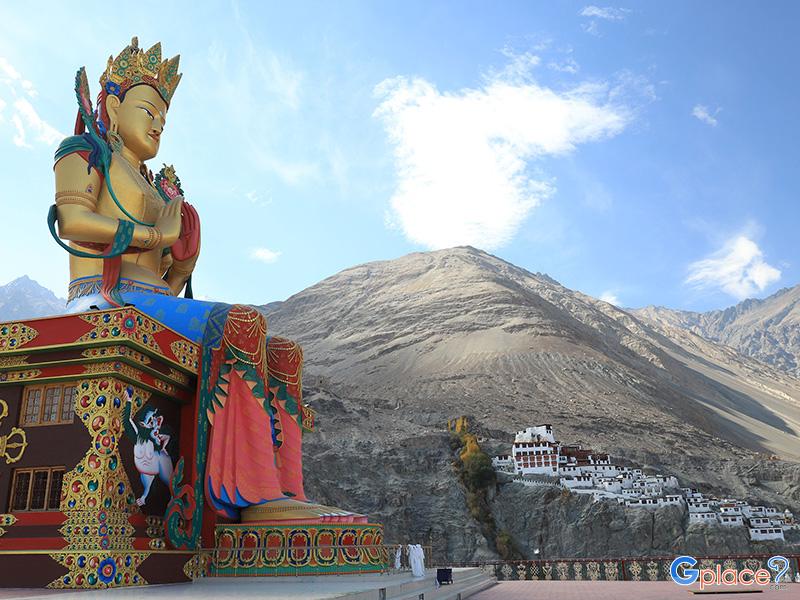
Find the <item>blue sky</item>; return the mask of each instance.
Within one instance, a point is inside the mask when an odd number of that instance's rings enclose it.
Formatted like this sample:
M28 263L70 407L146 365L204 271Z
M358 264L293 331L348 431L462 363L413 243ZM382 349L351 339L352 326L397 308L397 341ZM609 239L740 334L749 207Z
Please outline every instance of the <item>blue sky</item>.
M800 5L793 2L648 2L644 3L528 2L231 2L107 4L84 1L79 8L56 2L0 5L0 156L2 160L0 285L25 273L64 297L68 278L66 257L46 232L45 215L53 195L52 154L62 134L71 134L76 108L72 86L75 70L86 65L94 95L106 60L137 35L143 48L161 40L165 57L180 53L183 79L175 95L154 170L163 162L174 163L189 201L198 208L203 224L203 250L194 285L197 296L254 304L283 299L350 265L468 243L535 272L544 272L574 289L630 307L654 304L693 310L715 309L799 283L797 185L799 160L795 31Z

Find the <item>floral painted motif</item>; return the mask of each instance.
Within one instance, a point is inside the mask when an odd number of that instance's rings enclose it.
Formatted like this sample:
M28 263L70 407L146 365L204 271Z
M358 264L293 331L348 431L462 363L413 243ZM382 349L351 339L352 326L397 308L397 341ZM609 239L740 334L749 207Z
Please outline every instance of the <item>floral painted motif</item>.
M119 96L120 92L120 86L116 83L112 81L107 81L105 87L106 92L111 95Z
M105 584L109 584L113 581L116 574L116 562L111 558L106 558L98 565L97 573L99 580Z

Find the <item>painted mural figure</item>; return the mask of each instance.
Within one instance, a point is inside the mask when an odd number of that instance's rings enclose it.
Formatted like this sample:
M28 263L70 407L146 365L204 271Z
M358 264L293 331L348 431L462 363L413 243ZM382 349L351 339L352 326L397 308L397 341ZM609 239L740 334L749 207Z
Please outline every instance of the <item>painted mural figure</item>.
M170 440L170 435L161 432L163 421L163 416L157 415L157 409L146 407L144 411L144 415L137 425L132 412L132 398L130 390L125 390L126 402L124 413L126 420L124 424L126 432L130 437L136 440L134 446L134 463L140 475L141 482L143 486L143 492L136 502L137 506L143 506L150 492L151 487L156 477L169 487L173 469L172 459L167 450L167 446Z

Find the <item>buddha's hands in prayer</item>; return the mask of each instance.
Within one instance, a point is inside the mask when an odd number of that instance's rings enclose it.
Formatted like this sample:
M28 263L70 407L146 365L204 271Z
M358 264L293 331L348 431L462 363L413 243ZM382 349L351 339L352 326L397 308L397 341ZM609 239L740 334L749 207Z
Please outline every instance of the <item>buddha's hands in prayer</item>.
M187 261L196 255L198 251L200 240L200 222L199 217L195 209L188 203L184 201L182 212L180 234L177 240L171 247L171 252L174 259L178 261Z
M160 215L156 221L155 226L162 234L163 243L167 246L172 246L180 236L181 230L181 214L183 206L183 197L179 196L167 204L163 207Z

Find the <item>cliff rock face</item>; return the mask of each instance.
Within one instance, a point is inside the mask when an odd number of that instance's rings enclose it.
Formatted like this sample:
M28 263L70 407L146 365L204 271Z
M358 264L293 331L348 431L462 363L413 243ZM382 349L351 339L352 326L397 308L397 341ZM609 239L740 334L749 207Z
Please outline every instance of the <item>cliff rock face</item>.
M701 313L651 306L633 311L638 316L661 326L674 326L687 329L705 338L734 348L743 355L755 358L800 378L800 285L794 287L783 289L763 300L749 299L729 308Z
M652 509L646 508L626 509L614 502L592 502L589 497L566 494L552 488L533 488L511 483L502 485L493 505L493 511L499 526L515 534L515 542L526 556L546 558L576 557L591 558L599 557L672 556L683 554L698 556L785 552L800 540L800 536L787 537L787 541L750 542L746 527L725 527L700 524L688 524L686 508L674 506Z
M460 561L494 554L465 509L463 493L455 476L445 427L448 418L469 414L488 452L507 451L516 431L536 423L552 423L563 442L580 443L667 474L712 493L757 500L800 513L797 461L800 457L800 382L795 378L680 328L671 336L625 311L561 286L549 277L528 272L477 249L467 247L409 255L395 260L359 265L327 279L268 309L270 331L294 338L304 346L306 361L306 399L318 412L318 432L305 437L307 485L313 498L367 513L386 524L388 541L433 542L437 553ZM534 532L523 529L509 533L529 538ZM567 527L571 513L565 513L560 526ZM600 544L591 551L606 552Z

